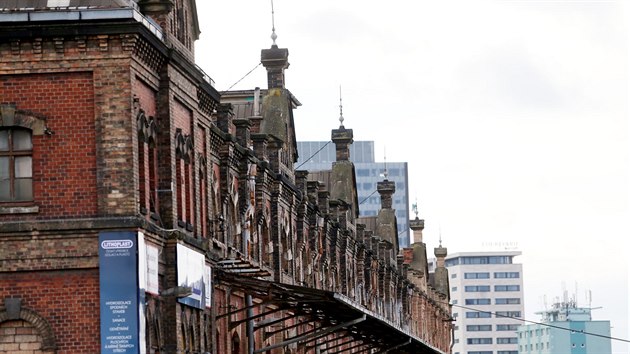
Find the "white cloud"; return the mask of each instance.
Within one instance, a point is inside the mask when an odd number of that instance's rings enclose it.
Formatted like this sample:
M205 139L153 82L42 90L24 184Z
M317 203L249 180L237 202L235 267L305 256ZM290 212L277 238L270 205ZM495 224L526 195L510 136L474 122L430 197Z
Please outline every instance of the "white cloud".
M629 206L628 61L628 10L623 1L563 1L435 0L375 2L326 0L315 2L275 0L278 44L289 48L291 66L286 73L288 86L303 104L295 113L298 139L327 140L338 123L338 86L343 85L345 125L354 129L355 140L375 140L378 159L386 145L388 161L409 161L411 200L416 198L427 224L425 239L433 248L440 230L450 251L476 250L485 240L518 240L524 253L526 306L529 316L540 309L542 295L557 296L561 282L577 282L593 289L593 304L605 306L596 316L613 322L613 335L625 338L628 332L627 243ZM269 3L253 0L198 2L204 32L197 53L202 66L224 90L259 62L260 49L270 47L271 25ZM261 67L236 87L243 89L266 85L265 73ZM627 347L615 342L615 353L628 353Z

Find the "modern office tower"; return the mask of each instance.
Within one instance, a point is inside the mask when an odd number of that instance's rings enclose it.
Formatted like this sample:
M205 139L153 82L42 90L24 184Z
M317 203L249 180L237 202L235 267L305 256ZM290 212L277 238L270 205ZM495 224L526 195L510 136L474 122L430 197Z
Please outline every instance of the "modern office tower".
M611 354L610 321L593 321L591 315L591 308L578 307L576 301L565 301L554 304L551 309L539 312L542 316L541 324L532 324L519 327L518 332L519 354L550 354L554 353L573 354L584 354L588 353L601 354Z
M350 160L355 164L356 178L356 183L358 191L359 206L360 216L376 216L380 207L380 196L376 193L377 183L385 178L396 183L396 189L393 199L393 206L398 222L398 229L399 247L408 247L410 243L409 220L408 169L406 162L375 162L374 141L355 141L350 147ZM330 170L332 162L336 161L335 145L324 141L305 141L297 143L299 155L296 169L313 171L324 170ZM385 168L388 173L385 175Z
M513 262L516 256L521 255L520 251L471 252L457 253L446 256L446 266L450 275L450 289L453 317L455 318L453 354L518 354L518 338L516 332L518 326L523 324L522 320L524 313L522 264ZM429 266L431 271L435 265L435 261L430 261Z

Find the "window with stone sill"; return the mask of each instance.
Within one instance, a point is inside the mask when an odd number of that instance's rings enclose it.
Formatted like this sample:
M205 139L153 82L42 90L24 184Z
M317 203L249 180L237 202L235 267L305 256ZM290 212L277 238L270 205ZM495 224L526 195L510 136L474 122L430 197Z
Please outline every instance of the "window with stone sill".
M31 130L19 127L9 127L7 128L0 128L0 203L19 206L22 205L30 205L33 201L32 157L32 134Z

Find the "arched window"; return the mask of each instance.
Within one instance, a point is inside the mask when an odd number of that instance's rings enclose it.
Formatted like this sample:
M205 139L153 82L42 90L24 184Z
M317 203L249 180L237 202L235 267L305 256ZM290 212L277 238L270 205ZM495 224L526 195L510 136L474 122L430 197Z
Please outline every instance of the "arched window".
M216 352L218 353L222 353L221 342L221 334L219 330L220 329L217 329L215 338L215 342Z
M34 311L21 306L18 301L17 310L18 316L12 315L5 310L0 310L0 343L20 343L20 348L15 348L15 350L10 350L11 353L33 353L33 350L38 353L56 353L57 348L54 334L50 325L44 318ZM0 344L0 351L2 347Z
M193 232L194 218L194 209L193 172L194 148L191 136L183 134L181 129L177 127L175 136L176 154L176 178L178 190L177 197L178 225L183 228Z
M266 219L263 219L262 223L261 234L261 252L262 262L264 266L271 267L272 265L270 241L270 233L268 224Z
M234 332L232 336L232 354L240 354L241 350L240 349L240 339L238 335L238 333Z
M16 127L10 127L8 128L0 128L0 202L25 202L33 200L32 158L32 131L28 129Z

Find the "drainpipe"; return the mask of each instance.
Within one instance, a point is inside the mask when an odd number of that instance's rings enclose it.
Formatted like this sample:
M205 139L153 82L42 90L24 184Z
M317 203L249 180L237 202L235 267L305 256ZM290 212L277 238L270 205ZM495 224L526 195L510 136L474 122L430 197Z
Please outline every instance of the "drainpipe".
M250 319L254 316L254 312L252 307L253 303L251 294L246 294L245 299L247 308L246 313L247 318L249 319L246 324L246 329L248 340L248 354L253 354L255 349L254 332L254 322ZM243 242L244 247L243 252L246 259L250 258L249 257L249 247ZM248 230L243 230L244 235L250 231ZM247 241L246 242L250 239L247 236Z
M455 338L455 326L454 326L451 321L451 335L450 352L452 353L455 342L454 340Z
M254 332L254 325L253 320L248 320L246 324L246 328L248 340L248 354L253 354L255 349ZM257 117L260 116L259 101L260 92L260 88L256 87L254 92L253 115ZM248 318L252 318L254 316L252 296L247 293L245 297L247 307L246 314ZM243 252L246 258L249 258L249 247L246 246ZM249 241L249 236L244 243ZM249 233L249 230L245 231Z
M260 111L259 107L260 103L259 99L260 93L260 88L258 87L256 87L254 92L253 115L257 117L260 116Z
M248 343L248 354L254 354L254 325L253 320L248 320L246 325L247 329ZM253 305L252 296L248 294L246 296L246 306L249 307ZM246 314L248 318L254 317L253 308L247 308Z

